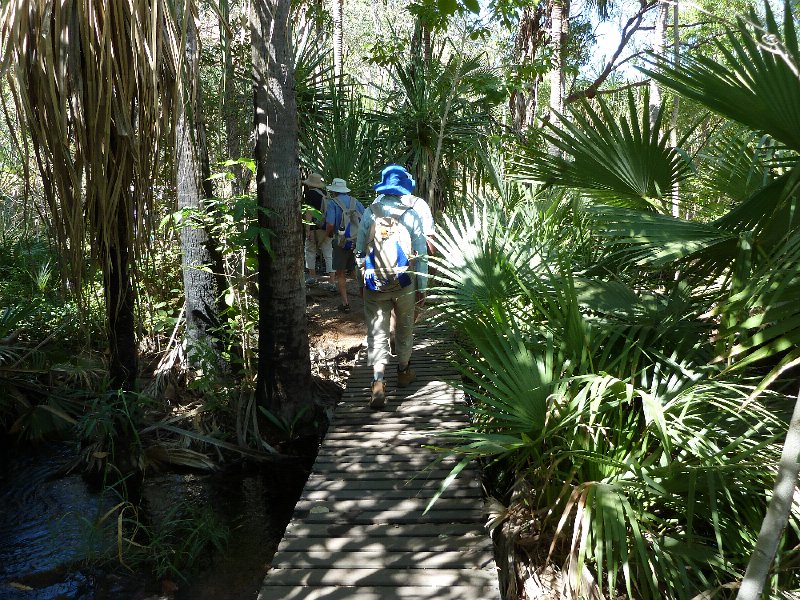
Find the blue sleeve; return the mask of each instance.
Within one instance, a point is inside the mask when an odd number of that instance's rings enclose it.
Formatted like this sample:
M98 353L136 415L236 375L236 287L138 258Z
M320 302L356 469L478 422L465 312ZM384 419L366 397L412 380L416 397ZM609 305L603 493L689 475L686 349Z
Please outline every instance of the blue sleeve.
M325 217L325 224L333 224L335 229L340 219L337 218L337 204L334 199L329 198L326 212Z

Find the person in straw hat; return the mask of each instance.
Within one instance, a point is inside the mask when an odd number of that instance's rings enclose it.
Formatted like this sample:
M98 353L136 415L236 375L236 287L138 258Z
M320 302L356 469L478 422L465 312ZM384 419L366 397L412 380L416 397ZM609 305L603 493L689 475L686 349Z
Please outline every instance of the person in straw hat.
M305 256L305 264L309 274L306 280L306 285L313 285L317 284L316 262L317 252L322 252L327 274L333 272L332 241L326 230L325 223L325 183L320 173L312 173L302 182L305 187L304 192L303 203L322 213L321 217L314 217L310 211L306 211L304 215L305 240L304 244Z
M354 250L358 227L365 209L362 203L347 194L350 190L345 180L340 178L334 178L327 188L332 197L328 205L326 215L326 226L328 235L332 237L337 234L337 242L333 246L333 259L334 277L342 302L337 309L342 312L350 312L350 307L346 285L346 271L355 267Z

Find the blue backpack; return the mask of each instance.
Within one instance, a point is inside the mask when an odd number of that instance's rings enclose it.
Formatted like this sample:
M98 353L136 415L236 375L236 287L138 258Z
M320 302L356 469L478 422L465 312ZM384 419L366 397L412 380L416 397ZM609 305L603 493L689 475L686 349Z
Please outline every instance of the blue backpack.
M356 200L351 196L349 206L344 206L339 197L332 199L342 211L341 218L337 228L335 236L337 245L345 250L352 250L355 246L355 242L361 220L361 215L355 206Z
M396 217L389 215L381 204L380 197L370 206L374 219L365 241L365 261L364 282L366 287L374 291L394 291L411 285L412 281L410 272L413 265L414 256L409 232L400 220L408 209Z

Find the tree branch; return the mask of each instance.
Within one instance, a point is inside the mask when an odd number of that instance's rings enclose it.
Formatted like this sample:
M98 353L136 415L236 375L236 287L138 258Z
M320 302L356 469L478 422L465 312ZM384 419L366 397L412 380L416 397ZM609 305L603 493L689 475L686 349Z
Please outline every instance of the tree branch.
M641 87L649 85L650 78L640 81L633 82L619 87L608 89L598 90L595 95L612 94L616 93L637 87Z
M642 4L640 9L626 23L623 29L621 39L617 48L603 70L593 83L583 90L571 93L565 100L565 104L569 103L584 97L593 98L599 88L619 65L615 63L627 45L634 33L640 29L643 17L646 13L659 3L655 0L651 0ZM628 57L621 65L632 57Z

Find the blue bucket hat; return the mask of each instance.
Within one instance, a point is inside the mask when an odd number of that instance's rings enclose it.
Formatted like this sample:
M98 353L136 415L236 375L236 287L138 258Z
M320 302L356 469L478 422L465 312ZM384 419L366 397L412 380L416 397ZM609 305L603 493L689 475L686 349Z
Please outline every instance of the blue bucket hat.
M411 193L416 185L414 180L406 169L400 165L392 164L384 168L381 173L381 182L372 187L377 193L401 196Z

